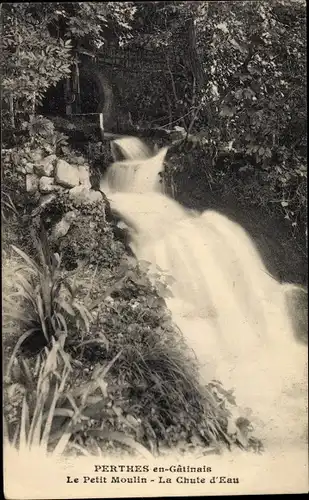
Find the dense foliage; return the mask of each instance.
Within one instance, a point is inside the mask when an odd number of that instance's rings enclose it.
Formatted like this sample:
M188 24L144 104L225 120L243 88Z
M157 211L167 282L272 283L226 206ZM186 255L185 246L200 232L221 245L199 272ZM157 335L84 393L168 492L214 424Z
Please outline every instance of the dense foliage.
M270 212L276 211L289 220L295 229L299 224L303 233L305 228L307 170L306 165L306 126L305 79L306 71L305 2L275 0L270 2L152 2L150 7L144 4L138 9L141 16L139 35L132 40L131 45L142 48L146 56L151 50L161 61L161 70L148 63L147 70L141 77L141 87L137 79L133 93L141 95L134 113L140 113L138 118L143 119L145 115L154 115L156 121L162 125L177 124L194 134L191 144L199 146L200 152L193 166L194 171L215 189L219 186L235 191L236 198L262 206ZM179 170L181 162L179 157L175 168ZM147 85L148 92L144 95L143 88ZM198 161L200 173L196 172Z
M123 6L117 3L111 2L94 4L86 2L80 2L54 3L46 2L41 5L26 2L14 4L4 4L2 10L3 34L1 60L3 75L2 87L3 91L3 100L10 118L5 125L11 125L13 129L19 126L18 118L35 114L36 108L41 102L43 96L50 87L55 85L64 78L69 76L74 62L72 50L87 40L87 45L96 48L104 44L109 33L116 34L116 39L120 44L128 35L130 27L128 23L134 12L134 8L129 1Z

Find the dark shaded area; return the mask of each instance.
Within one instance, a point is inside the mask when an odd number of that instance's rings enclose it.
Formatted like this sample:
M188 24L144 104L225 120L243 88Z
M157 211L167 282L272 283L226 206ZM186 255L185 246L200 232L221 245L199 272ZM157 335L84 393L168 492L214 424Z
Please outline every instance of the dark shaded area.
M286 295L286 300L287 306L292 323L293 329L294 334L297 341L303 344L308 345L308 291L304 289L295 287L295 289L289 290Z
M66 103L65 98L65 80L61 80L56 86L49 88L46 92L42 101L42 105L38 107L38 114L66 117L66 104L71 104L73 114L78 113L97 113L100 106L104 106L104 91L100 87L97 79L94 74L92 75L90 71L85 72L81 70L79 81L80 87L80 91L79 102L78 97L72 89L72 101ZM80 105L80 109L76 109L78 104Z
M286 282L297 283L303 285L307 285L308 281L308 274L306 249L301 246L296 240L291 238L290 229L283 219L275 216L271 217L265 214L265 210L252 206L242 206L234 196L230 195L225 196L215 192L210 191L202 180L197 177L195 179L185 178L179 174L176 179L177 187L177 193L176 197L177 201L189 208L200 211L211 209L218 211L240 225L249 233L261 255L266 266L270 274L275 278L281 282Z
M85 75L81 74L80 79L80 97L81 113L96 113L102 100L104 100L104 95L100 97L101 93L97 83L89 74Z
M66 105L64 95L64 87L66 81L62 80L56 84L58 85L49 88L46 92L42 101L42 105L38 107L38 113L43 115L60 116L66 116Z
M36 331L29 335L25 341L21 344L20 349L23 354L28 357L36 356L37 355L41 352L42 352L45 347L50 346L51 342L47 342L47 341L44 336L43 331L36 330Z

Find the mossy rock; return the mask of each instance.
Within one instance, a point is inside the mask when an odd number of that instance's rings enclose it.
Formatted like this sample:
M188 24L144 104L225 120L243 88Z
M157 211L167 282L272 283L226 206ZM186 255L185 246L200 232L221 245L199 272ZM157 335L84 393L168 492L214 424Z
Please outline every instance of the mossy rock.
M98 217L81 213L77 213L76 219L72 223L67 235L62 238L59 242L57 251L61 253L65 267L73 269L81 261L100 266L112 268L118 265L123 254L124 250L122 244L114 239L113 233L109 225L103 220Z
M118 265L125 250L123 244L115 239L112 226L106 219L106 214L107 207L106 200L102 197L101 201L97 201L89 204L82 204L76 200L71 198L69 193L63 193L58 196L51 198L50 202L38 210L37 214L33 219L33 224L37 229L43 224L54 251L62 255L63 263L67 269L73 269L77 267L78 263L82 262L89 265L94 264L105 267L112 268ZM53 235L56 226L64 219L66 214L74 214L66 234L55 239Z

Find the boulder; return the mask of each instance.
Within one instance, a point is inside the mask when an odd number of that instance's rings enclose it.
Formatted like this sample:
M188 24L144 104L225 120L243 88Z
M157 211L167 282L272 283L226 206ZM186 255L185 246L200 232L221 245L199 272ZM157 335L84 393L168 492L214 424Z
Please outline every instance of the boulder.
M83 156L80 156L76 157L76 164L81 166L84 165L85 161L85 158Z
M64 237L68 232L72 223L75 219L76 215L74 211L68 211L63 217L54 227L52 230L51 236L53 240L54 241L58 241L59 239Z
M54 191L59 191L61 188L62 187L55 184L54 185L54 180L52 177L48 177L44 176L40 178L39 185L39 189L41 193L50 193Z
M78 166L80 184L88 188L89 190L91 187L89 170L89 167L85 165L81 165L83 166Z
M79 206L82 205L88 205L94 203L102 202L103 199L101 193L98 191L93 190L86 187L82 185L70 189L69 193L69 197L75 205Z
M53 175L55 162L57 158L56 155L49 155L43 160L38 163L34 166L34 170L37 175L50 177Z
M34 170L34 166L33 163L26 163L25 168L26 173L29 174L33 174Z
M58 160L55 171L55 181L62 186L71 188L79 185L80 181L79 174L79 169L75 166L71 165L64 160Z
M27 174L26 177L26 192L30 194L32 194L38 191L39 183L39 178L37 175L33 174Z

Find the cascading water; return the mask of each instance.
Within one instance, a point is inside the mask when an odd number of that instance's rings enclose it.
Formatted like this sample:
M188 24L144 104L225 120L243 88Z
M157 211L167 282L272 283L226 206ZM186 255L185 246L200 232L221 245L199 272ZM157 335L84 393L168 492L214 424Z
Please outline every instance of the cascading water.
M113 142L111 148L112 155L115 161L109 168L104 179L104 185L101 185L101 189L106 192L113 191L133 192L137 193L161 191L159 175L168 148L163 148L154 156L148 147L143 142L136 138L124 137Z
M123 160L121 159L130 160L134 160L150 158L152 156L152 152L150 148L142 141L135 137L126 136L128 137L122 137L111 142L111 153L114 161Z
M265 425L257 430L268 446L297 446L302 442L306 415L305 403L307 390L306 372L307 354L306 348L294 340L292 324L286 306L286 288L269 276L263 262L249 237L241 227L218 213L209 210L195 217L176 202L159 192L158 179L166 153L166 148L153 157L113 163L109 170L101 188L106 190L113 210L117 211L132 230L132 249L139 260L145 260L169 273L176 280L172 286L173 298L166 301L175 322L182 331L189 346L193 348L200 364L201 381L206 383L213 379L219 379L226 388L234 388L239 407L250 407ZM130 150L130 140L122 148L125 157L132 157L135 153Z

